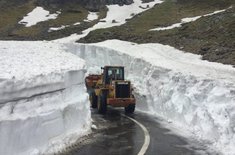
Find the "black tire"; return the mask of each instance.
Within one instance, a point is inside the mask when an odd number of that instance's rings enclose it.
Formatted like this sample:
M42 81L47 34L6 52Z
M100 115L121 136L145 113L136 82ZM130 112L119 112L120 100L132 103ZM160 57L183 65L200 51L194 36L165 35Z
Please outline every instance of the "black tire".
M135 104L130 104L126 107L125 108L125 113L134 113L135 109Z
M105 114L107 110L107 94L104 92L99 96L98 101L98 113L103 114Z
M97 97L94 90L93 89L90 93L89 97L92 109L93 108L97 108Z

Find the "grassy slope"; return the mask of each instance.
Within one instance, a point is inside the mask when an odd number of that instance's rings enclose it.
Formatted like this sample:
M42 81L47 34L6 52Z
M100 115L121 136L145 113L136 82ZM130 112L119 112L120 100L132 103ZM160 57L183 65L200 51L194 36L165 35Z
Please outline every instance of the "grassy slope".
M182 25L183 27L165 31L160 31L150 32L147 30L157 27L170 25L179 22L182 18L203 15L218 10L223 9L235 4L233 0L179 0L175 2L168 0L163 3L137 16L133 19L129 21L123 26L97 30L92 32L85 38L78 42L96 42L108 39L118 39L131 41L139 43L157 42L170 45L186 51L198 54L202 54L204 59L229 64L235 65L235 20L234 16L235 12L234 8L224 13L208 17L204 17L194 22Z
M97 20L90 22L84 22L83 20L87 18L88 10L84 9L81 5L72 3L67 3L63 5L59 6L52 7L44 6L44 8L52 13L56 12L56 11L60 10L61 12L57 19L38 23L38 24L30 27L26 27L17 23L28 13L33 10L36 6L34 0L29 0L21 5L14 5L10 6L0 5L0 39L3 40L50 40L59 38L67 36L74 33L81 33L81 31L90 27L99 21ZM63 25L70 25L70 27L59 31L55 31L48 33L49 27L60 27ZM104 18L106 15L107 10L105 8L100 10L99 15L99 19ZM73 24L78 22L82 24L74 26ZM17 1L11 0L13 5Z
M30 2L27 2L20 4L16 6L15 6L13 1L11 6L11 4L6 5L5 3L1 5L0 10L0 31L2 36L5 35L10 35L9 32L13 29L15 28L17 22L21 20L23 15L27 14L29 12L34 8L33 1L28 1Z

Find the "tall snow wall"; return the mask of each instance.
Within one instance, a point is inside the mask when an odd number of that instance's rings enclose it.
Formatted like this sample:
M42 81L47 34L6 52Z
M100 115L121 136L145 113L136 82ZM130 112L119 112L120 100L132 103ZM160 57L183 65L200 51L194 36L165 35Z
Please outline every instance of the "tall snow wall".
M63 52L63 47L57 44L42 42L4 42L0 42L1 51L0 64L1 68L0 79L0 155L18 155L39 154L43 153L48 154L52 154L63 149L75 141L90 130L91 121L90 112L88 101L88 95L84 83L84 78L86 71L84 61L70 53Z
M135 96L137 99L137 109L141 111L146 112L153 115L162 117L178 126L179 128L191 131L195 135L200 139L209 140L212 144L214 148L219 150L226 154L234 154L235 140L235 71L232 67L203 61L198 56L191 54L186 54L171 47L158 44L137 45L137 44L114 40L100 43L87 45L81 44L67 45L68 51L77 55L86 61L89 71L93 73L99 71L101 66L108 65L121 65L125 66L125 70L126 78L131 80L135 88Z

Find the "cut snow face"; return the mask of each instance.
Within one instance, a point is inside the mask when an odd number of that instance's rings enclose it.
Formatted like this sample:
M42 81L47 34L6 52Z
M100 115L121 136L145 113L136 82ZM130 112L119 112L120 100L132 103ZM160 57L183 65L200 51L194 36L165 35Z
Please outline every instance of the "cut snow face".
M35 25L40 22L45 21L52 19L56 19L57 17L60 13L59 11L53 14L50 14L50 12L41 7L36 7L33 11L27 14L28 15L24 17L19 23L20 24L22 24L26 26L26 27L30 27L34 25Z
M88 99L84 83L85 69L85 62L73 54L64 52L65 46L47 42L28 42L6 41L0 41L0 51L1 55L0 60L0 135L0 153L6 155L42 154L52 154L68 146L90 130L91 120Z
M200 59L200 56L183 52L169 46L158 44L138 44L115 40L110 40L104 42L93 44L67 44L68 48L67 50L79 56L86 61L89 73L96 73L100 71L100 67L106 65L118 65L125 66L126 75L127 79L131 80L134 85L135 96L137 100L137 109L144 112L163 118L176 125L183 132L183 130L191 131L193 135L200 139L209 140L212 144L210 148L217 149L227 155L232 155L235 151L235 74L235 69L231 66L208 62Z
M89 13L86 20L83 21L90 22L98 19L98 13L96 12L89 12Z
M192 22L197 20L203 17L209 16L213 16L212 15L220 13L225 11L228 9L222 9L224 10L219 10L212 13L207 14L205 15L193 17L190 17L181 19L181 22L180 23L176 23L170 26L165 27L161 27L148 30L150 31L159 31L173 29L179 27L183 26L181 25L183 24ZM232 7L228 8L229 9Z
M200 60L201 56L189 53L185 53L182 51L176 49L167 45L163 45L155 43L142 44L138 44L122 41L114 40L106 41L99 43L93 45L109 48L131 56L138 59L143 59L156 66L171 70L185 74L199 77L203 77L209 79L214 79L214 80L218 79L225 80L229 82L235 83L235 70L232 66Z
M71 36L60 39L55 40L55 41L60 42L74 42L84 37L89 34L89 32L96 30L96 29L107 28L115 26L119 26L126 23L126 20L129 19L133 18L136 15L142 12L146 11L154 6L154 5L162 3L164 1L159 0L155 0L151 2L145 3L142 2L142 0L134 0L134 3L133 3L129 5L125 5L121 6L117 5L108 5L108 11L106 17L107 18L102 19L96 24L94 26L83 31L81 35L76 34L72 34Z

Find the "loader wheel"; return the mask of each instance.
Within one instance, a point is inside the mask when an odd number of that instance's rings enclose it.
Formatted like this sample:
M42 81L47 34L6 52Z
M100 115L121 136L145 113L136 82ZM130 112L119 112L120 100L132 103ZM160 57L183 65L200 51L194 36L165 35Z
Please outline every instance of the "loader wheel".
M95 90L91 91L90 95L89 96L90 101L92 109L93 108L97 108L97 97L94 91Z
M135 110L135 104L130 104L126 107L125 108L125 113L133 113Z
M103 93L99 96L98 101L98 113L103 114L105 114L107 110L107 97L106 93Z

